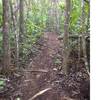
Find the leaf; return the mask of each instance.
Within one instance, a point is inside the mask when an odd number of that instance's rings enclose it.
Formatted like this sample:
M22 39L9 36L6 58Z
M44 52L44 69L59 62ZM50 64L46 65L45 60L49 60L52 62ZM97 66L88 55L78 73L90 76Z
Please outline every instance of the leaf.
M3 89L5 85L5 81L4 80L0 80L0 90L2 90Z
M0 80L0 86L3 85L4 85L5 81L4 80Z

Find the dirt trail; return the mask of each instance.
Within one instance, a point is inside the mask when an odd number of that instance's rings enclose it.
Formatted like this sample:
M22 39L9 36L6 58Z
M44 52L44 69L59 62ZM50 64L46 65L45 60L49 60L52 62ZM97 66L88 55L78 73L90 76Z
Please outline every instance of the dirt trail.
M89 74L88 74L83 60L80 59L80 62L78 58L78 53L77 51L72 49L70 52L68 60L69 72L69 74L68 75L64 75L62 72L63 52L63 44L61 40L58 40L58 35L55 33L46 32L32 47L26 58L26 62L25 64L26 66L19 71L21 72L18 72L22 75L16 74L14 74L18 76L17 78L10 75L14 78L10 78L11 82L9 80L8 84L9 88L7 87L7 94L3 93L3 98L7 98L7 99L0 99L1 100L16 100L15 98L19 97L20 95L21 100L90 100L89 91L90 91ZM12 98L13 98L14 99L8 99L9 96ZM15 80L15 81L12 80L16 79Z
M36 45L36 49L39 51L35 52L35 53L35 56L33 56L32 55L33 55L34 55L34 53L32 54L31 55L30 63L28 64L27 71L25 73L24 85L25 85L23 89L22 90L23 96L23 100L27 100L37 93L38 92L42 90L53 86L52 81L53 80L54 80L56 75L55 75L57 70L61 68L62 64L62 52L61 41L58 40L58 35L56 33L52 33L49 32L45 33L43 37L40 39ZM54 91L51 92L55 92L53 93L49 93L46 98L46 96L42 97L43 96L37 97L40 98L36 100L60 100L57 95L59 95ZM54 96L56 97L53 97Z
M43 37L40 38L37 42L32 48L31 52L29 55L28 63L25 70L24 75L23 84L21 89L22 95L22 100L89 100L89 77L86 70L86 67L85 67L83 62L77 63L78 59L76 55L77 55L77 53L72 51L72 53L70 57L69 58L71 61L69 65L69 66L71 69L70 74L67 76L63 74L62 73L62 62L63 58L62 54L63 50L62 44L63 44L59 39L58 41L58 36L56 33L52 33L48 32L46 33L44 33ZM35 96L35 99L31 99L34 98ZM75 99L70 99L73 98Z

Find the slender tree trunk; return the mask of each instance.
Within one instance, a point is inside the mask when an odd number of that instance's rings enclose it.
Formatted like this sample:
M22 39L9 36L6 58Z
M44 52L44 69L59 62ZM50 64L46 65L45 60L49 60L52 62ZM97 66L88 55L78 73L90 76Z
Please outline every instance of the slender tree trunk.
M2 0L3 6L3 71L6 73L10 71L8 71L10 68L10 49L9 36L9 0Z
M69 24L70 16L71 4L71 0L67 0L65 1L66 3L65 15L65 19L64 30L64 39L63 37L64 45L64 54L63 58L64 56L63 61L63 71L67 76L68 72L68 68L69 70L68 66L67 61L68 63L69 49Z
M24 54L23 49L24 35L25 37L24 30L24 0L20 0L19 9L20 7L19 12L19 57L21 53L21 57L23 58L23 52Z
M17 68L19 65L19 33L17 27L17 21L15 20L17 20L14 14L14 12L12 4L12 0L10 2L11 16L13 24L13 28L15 35L15 63Z
M19 13L20 13L19 19L20 25L19 23L20 27L19 25L20 38L20 42L23 42L24 30L24 0L20 0L20 9Z
M58 8L58 0L55 0L55 8L56 6L55 11L56 15L55 17L56 25L55 23L56 27L56 32L59 33L59 12L57 6Z
M89 72L88 64L86 50L86 46L85 33L86 35L85 26L85 14L84 9L85 3L84 5L85 1L83 0L82 1L82 41L83 53L85 65L88 72Z
M90 29L89 31L90 25L90 1L87 2L87 3L89 7L88 11L87 24L87 32L89 33ZM89 34L89 35L90 35L91 34Z

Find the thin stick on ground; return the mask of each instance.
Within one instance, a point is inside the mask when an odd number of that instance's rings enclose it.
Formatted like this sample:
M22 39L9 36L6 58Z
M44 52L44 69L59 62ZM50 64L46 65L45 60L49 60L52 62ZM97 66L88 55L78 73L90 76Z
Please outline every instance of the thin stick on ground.
M40 91L34 95L34 96L29 99L29 100L33 100L39 96L52 89L53 88L46 88L48 89L43 89L45 90Z

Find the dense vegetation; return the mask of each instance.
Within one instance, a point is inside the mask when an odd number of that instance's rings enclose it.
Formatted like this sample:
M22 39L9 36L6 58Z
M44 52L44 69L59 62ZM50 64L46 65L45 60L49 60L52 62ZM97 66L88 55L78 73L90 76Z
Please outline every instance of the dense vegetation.
M74 63L75 60L80 61L78 62L83 61L87 72L89 75L89 67L90 69L89 60L90 60L89 53L90 53L89 49L89 45L90 33L89 35L90 29L90 5L89 0L0 0L0 76L1 74L0 81L0 90L2 90L6 84L5 82L5 78L7 79L13 76L16 70L16 74L20 70L25 70L26 65L29 59L29 55L30 55L35 52L36 54L36 49L32 48L36 45L37 41L41 39L44 35L44 33L50 32L53 33L57 33L58 37L58 38L61 42L63 39L63 55L63 65L61 70L64 74L68 75L68 73L70 73L69 67L73 65L72 62L75 64L77 63ZM62 62L57 59L54 63L58 63ZM75 58L73 62L72 59Z

